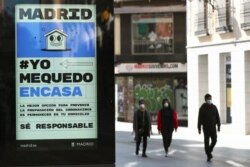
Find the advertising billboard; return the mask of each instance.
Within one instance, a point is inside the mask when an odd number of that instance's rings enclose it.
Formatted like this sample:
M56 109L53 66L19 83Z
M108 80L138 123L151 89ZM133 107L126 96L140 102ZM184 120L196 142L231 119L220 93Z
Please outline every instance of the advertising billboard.
M21 5L16 5L16 93L16 137L17 141L28 140L67 139L97 139L96 88L96 51L95 26L96 28L95 6L91 5ZM21 142L20 147L40 147L36 142ZM71 142L68 146L75 147L77 143ZM91 142L91 146L96 145Z
M97 1L81 1L77 0L65 1L46 0L40 1L17 1L11 0L8 6L3 7L4 12L0 14L0 27L2 31L0 38L0 53L5 61L0 61L0 91L5 95L0 97L0 166L55 166L65 165L72 166L77 165L98 167L104 164L108 167L115 166L115 148L114 75L113 12L113 0Z

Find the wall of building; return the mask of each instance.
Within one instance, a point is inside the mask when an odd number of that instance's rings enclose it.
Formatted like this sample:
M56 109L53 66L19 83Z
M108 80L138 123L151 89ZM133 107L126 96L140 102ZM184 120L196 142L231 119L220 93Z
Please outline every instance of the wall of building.
M241 46L237 45L237 47L232 44L227 45L201 47L197 48L189 48L187 60L188 64L188 88L189 124L189 128L196 128L197 126L198 111L200 106L204 101L204 95L208 93L212 94L213 98L213 103L219 108L222 123L226 123L227 116L226 115L226 76L225 72L226 66L225 60L227 55L226 52L231 54L232 61L231 63L232 69L231 74L232 72L232 123L240 133L249 133L249 102L248 98L249 92L249 80L247 76L249 75L249 55L244 55L244 50L248 50L245 44ZM238 52L238 50L243 50L242 52Z
M114 51L116 56L120 56L121 54L121 22L120 15L115 15L114 18L114 28L115 26L114 33L115 33L114 40L114 49L115 49Z
M242 18L241 14L242 10L242 3L243 1L240 2L235 0L231 0L232 6L230 10L232 17L233 30L232 32L222 33L218 33L215 31L216 27L216 19L218 12L218 10L216 10L216 5L214 11L211 5L208 5L207 9L209 14L208 19L209 31L209 35L201 37L194 36L196 17L197 12L198 13L199 9L197 4L198 0L194 0L192 1L187 1L187 41L188 47L204 45L209 44L219 44L229 42L238 42L246 40L249 40L250 32L249 30L245 30L241 28ZM213 4L217 5L215 0Z
M196 20L196 15L199 10L197 6L198 1L187 1L187 42L188 84L189 128L197 128L197 120L199 107L204 101L204 97L205 93L210 93L213 97L213 102L219 110L222 123L226 123L228 119L227 106L227 97L226 64L226 60L229 55L231 58L231 93L231 101L230 99L232 122L230 131L235 133L244 134L250 134L250 102L249 98L250 92L249 76L250 66L249 59L250 61L250 53L249 49L250 41L250 31L241 28L242 18L241 14L242 12L242 3L238 3L238 1L231 0L232 6L231 10L232 14L233 31L229 32L219 33L215 31L216 27L216 18L217 14L216 7L214 11L212 7L209 3L207 8L208 12L208 24L209 34L204 36L194 36ZM217 1L211 1L214 5Z
M125 4L120 4L115 10L115 61L116 65L117 103L118 120L125 121L132 121L134 112L138 107L138 103L139 99L145 99L147 107L151 114L152 120L156 122L156 113L161 107L161 103L162 99L168 97L171 101L174 108L177 107L181 118L187 127L187 111L186 69L186 19L185 6L183 2L171 1L172 3L160 1L164 4L141 2L141 5L135 4L131 6L122 6ZM158 42L153 44L155 49L149 48L152 45L147 45L149 40L149 35L152 29L154 29L158 37ZM157 34L157 23L162 23L171 25L164 29L165 31ZM146 24L148 28L145 34L141 32L139 24L141 23ZM142 51L136 48L141 45L134 44L140 40L142 44ZM176 68L168 66L171 63L175 63ZM157 43L159 43L164 47L156 48ZM165 43L160 43L160 41L163 39L169 41ZM149 18L149 22L145 21L144 18ZM160 38L163 32L165 38ZM184 71L181 67L185 66ZM178 104L174 103L178 100ZM140 21L138 23L137 17Z
M246 82L244 83L246 83L245 88L246 96L245 94L246 100L246 112L245 121L246 121L245 125L246 129L246 134L250 134L250 76L249 78L250 74L250 51L246 51L245 54L245 78Z

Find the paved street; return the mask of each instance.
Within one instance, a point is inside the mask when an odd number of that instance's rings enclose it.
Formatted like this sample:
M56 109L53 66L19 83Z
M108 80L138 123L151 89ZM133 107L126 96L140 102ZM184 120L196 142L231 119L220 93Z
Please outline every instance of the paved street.
M148 158L142 158L141 153L137 157L135 154L135 144L133 140L133 136L131 135L132 125L131 123L116 122L116 167L184 167L188 167L186 166L195 167L250 167L250 136L242 136L234 137L230 134L226 134L223 130L224 127L222 125L222 131L218 135L218 141L213 153L214 157L210 163L206 162L206 157L204 151L203 138L203 134L198 136L197 132L186 128L180 127L177 132L173 134L173 141L169 153L169 157L165 157L161 136L157 134L156 126L153 126L153 133L154 133L148 141L148 147L147 152Z

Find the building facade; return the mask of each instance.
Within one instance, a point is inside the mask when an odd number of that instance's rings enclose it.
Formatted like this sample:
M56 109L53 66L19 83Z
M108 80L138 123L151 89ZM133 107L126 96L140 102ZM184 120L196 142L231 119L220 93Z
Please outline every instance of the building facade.
M164 1L160 0L152 1L138 1L122 1L115 3L115 65L117 113L118 120L125 121L132 121L134 112L138 107L138 103L139 99L145 99L147 108L151 114L152 121L156 121L156 114L162 106L161 103L163 98L170 99L172 106L178 111L180 124L187 125L187 76L186 53L186 9L185 2L181 1Z
M209 92L213 98L213 103L217 105L220 113L222 123L229 124L231 131L241 134L250 134L250 78L250 51L249 47L250 43L250 15L249 17L250 4L250 0L211 0L207 1L195 0L186 1L187 5L187 42L188 84L189 128L197 128L197 123L198 111L200 106L204 101L204 95Z

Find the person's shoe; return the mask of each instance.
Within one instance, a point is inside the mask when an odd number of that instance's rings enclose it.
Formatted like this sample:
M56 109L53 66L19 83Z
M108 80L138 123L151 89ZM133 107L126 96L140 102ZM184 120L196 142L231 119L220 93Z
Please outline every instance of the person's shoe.
M168 157L168 151L166 151L165 157Z
M143 152L142 157L146 157L145 158L148 156L144 153Z
M213 158L212 154L211 154L207 156L207 162L211 162L212 157Z
M165 150L165 157L168 157L169 155L169 149Z
M139 154L139 150L137 148L135 154L138 155Z

